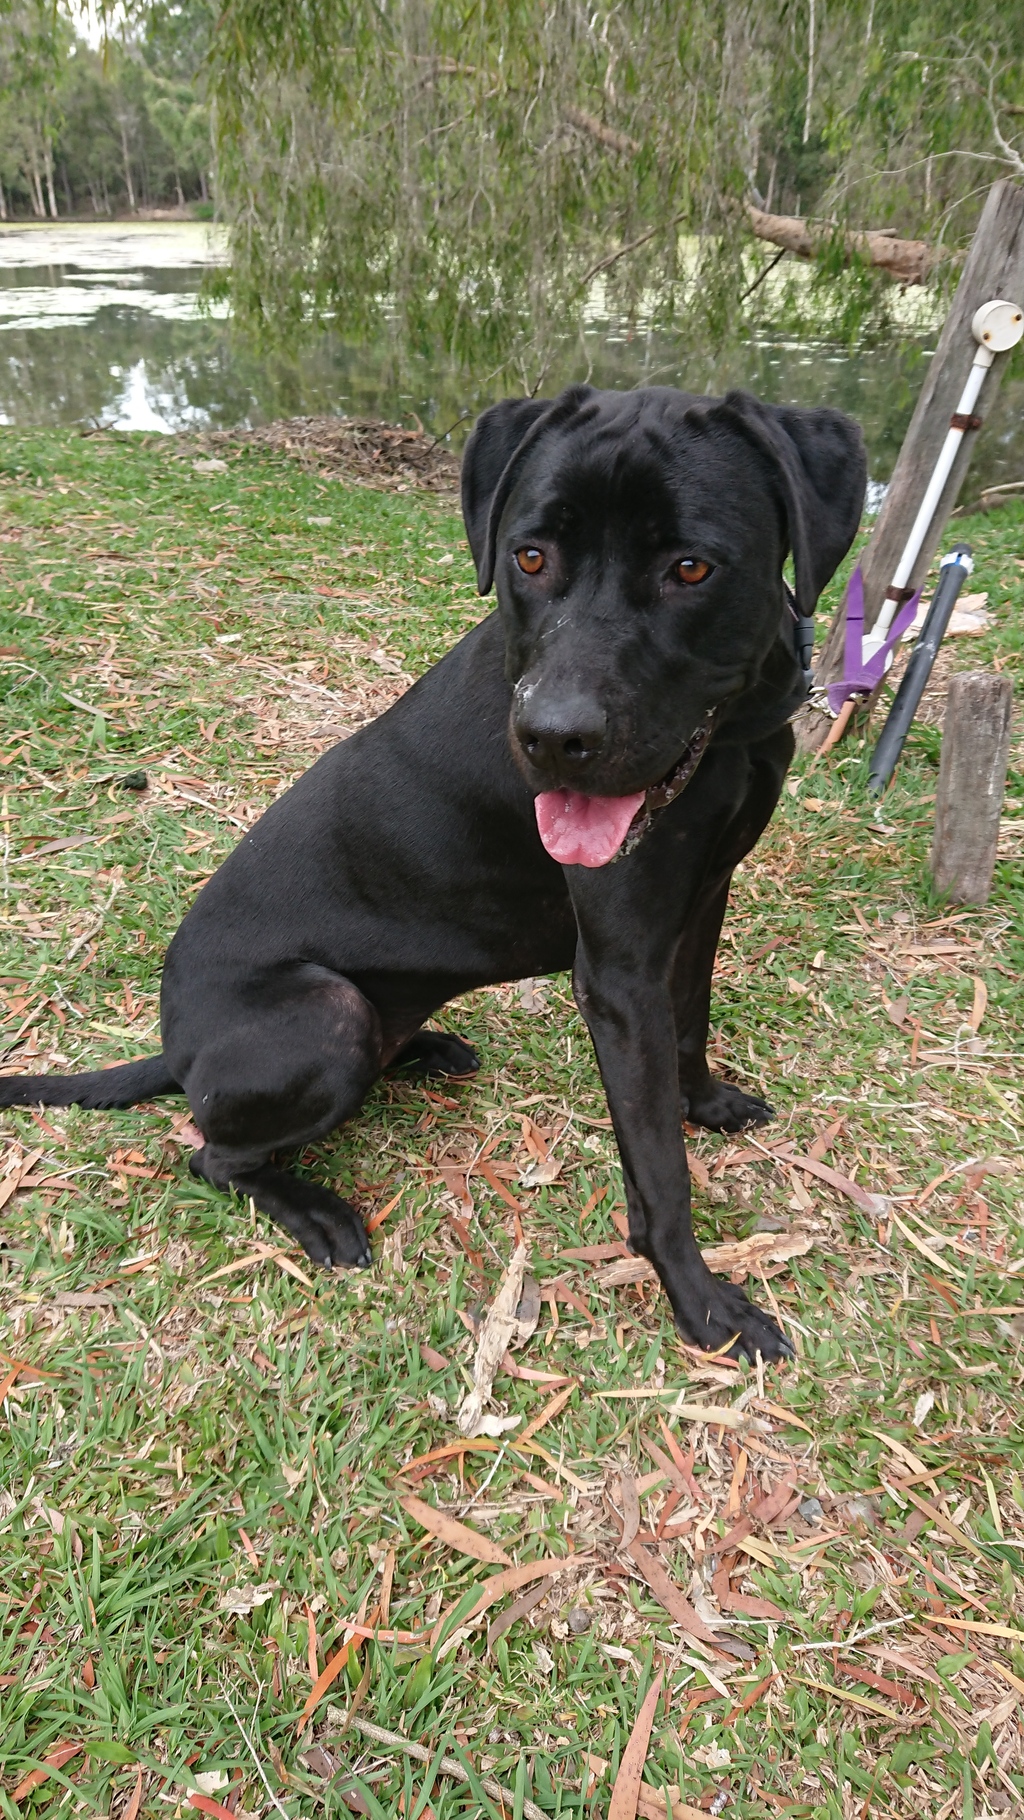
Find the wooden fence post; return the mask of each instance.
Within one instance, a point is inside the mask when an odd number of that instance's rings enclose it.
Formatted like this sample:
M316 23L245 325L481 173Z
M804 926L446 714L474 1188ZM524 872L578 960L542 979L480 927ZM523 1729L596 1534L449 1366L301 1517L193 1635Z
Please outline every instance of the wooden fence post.
M983 905L988 899L993 875L1009 753L1013 689L1009 676L980 672L955 675L949 683L943 731L931 868L937 889L950 893L955 902Z
M1024 185L1007 178L992 185L966 260L961 279L932 360L873 531L860 559L864 582L864 630L873 626L908 536L977 349L969 325L979 304L1000 297L1024 305ZM965 432L951 474L910 580L916 589L927 575L970 462L978 431ZM845 614L841 607L833 618L814 671L817 686L839 681L843 673ZM817 750L829 732L832 720L825 714L808 707L797 720L798 749ZM988 418L1010 355L997 355L982 390L978 411Z

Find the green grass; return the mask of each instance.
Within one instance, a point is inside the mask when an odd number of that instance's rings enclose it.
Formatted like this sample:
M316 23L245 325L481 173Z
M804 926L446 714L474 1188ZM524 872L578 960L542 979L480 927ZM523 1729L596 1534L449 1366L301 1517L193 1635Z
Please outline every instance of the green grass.
M1007 852L985 911L952 912L936 900L926 872L939 737L920 725L880 811L866 803L863 746L797 768L768 836L738 875L713 1005L718 1064L769 1093L780 1113L764 1141L807 1147L841 1120L826 1161L890 1203L899 1220L868 1215L825 1183L739 1141L698 1135L691 1148L713 1176L694 1199L705 1243L781 1223L805 1230L813 1245L752 1290L775 1298L799 1349L735 1432L670 1418L702 1496L662 1558L681 1590L715 1603L716 1542L789 1464L824 1511L823 1535L794 1514L733 1587L779 1606L783 1619L730 1618L737 1655L701 1654L617 1553L621 1472L650 1479L670 1397L608 1398L636 1386L731 1404L757 1380L683 1349L651 1284L609 1290L561 1251L614 1239L619 1177L587 1036L561 977L525 1009L517 986L475 995L445 1015L481 1049L482 1073L465 1086L379 1085L356 1123L303 1160L371 1213L403 1194L379 1231L373 1277L288 1274L273 1257L209 1279L280 1236L187 1175L181 1101L117 1114L5 1114L5 1159L28 1176L0 1211L0 1610L0 1810L120 1816L139 1784L143 1815L169 1815L223 1772L247 1814L368 1814L501 1815L477 1778L485 1774L554 1815L604 1814L611 1776L654 1672L666 1669L645 1776L696 1804L724 1790L726 1816L950 1816L1010 1812L1024 1797L1020 1390L1024 1252L1015 1196L1021 1127L1020 752L1008 787ZM161 953L197 888L259 811L326 745L379 709L480 616L458 518L447 499L357 488L240 444L223 472L195 470L203 448L168 438L3 433L0 449L3 866L0 1066L17 1071L90 1067L154 1051ZM474 1349L464 1319L492 1295L512 1248L513 1211L478 1172L469 1213L441 1178L483 1147L520 1204L540 1288L562 1280L585 1306L547 1302L520 1364L574 1380L569 1400L536 1437L551 1458L515 1453L515 1433L411 1486L523 1560L575 1552L585 1559L487 1650L485 1627L423 1643L368 1643L335 1682L300 1740L312 1614L319 1667L391 1573L390 1624L416 1634L493 1571L428 1538L399 1503L407 1461L451 1440ZM1024 509L966 523L996 626L952 661L1021 671ZM341 1722L353 1697L361 1718L464 1759L471 1782L441 1776ZM526 1115L548 1134L562 1171L547 1187L521 1186ZM546 1405L550 1383L498 1376L499 1410L528 1420ZM13 1789L61 1741L84 1746L15 1807ZM934 1474L894 1498L878 1486L913 1475L900 1446ZM1011 1628L1021 1641L932 1622L955 1615ZM644 1525L657 1525L665 1480L640 1489ZM904 1689L903 1699L844 1673L845 1661ZM613 1765L587 1794L586 1749ZM917 1674L867 1653L875 1645L911 1658ZM968 1028L980 981L988 992L979 1032ZM866 1648L830 1646L875 1625ZM145 793L120 787L143 768Z

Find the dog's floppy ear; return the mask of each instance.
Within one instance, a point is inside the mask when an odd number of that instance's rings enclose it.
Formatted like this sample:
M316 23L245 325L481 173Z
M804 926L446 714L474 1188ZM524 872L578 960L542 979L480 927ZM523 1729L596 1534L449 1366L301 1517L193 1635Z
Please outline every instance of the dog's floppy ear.
M773 463L785 507L795 571L797 611L804 616L812 615L818 598L852 544L858 528L866 491L867 465L862 433L853 420L835 409L766 405L742 391L729 392L718 409L737 424Z
M516 399L503 401L483 411L465 447L461 473L461 499L464 522L477 573L479 594L487 594L493 581L497 529L519 459L546 429L573 412L592 388L580 384L569 388L556 399Z

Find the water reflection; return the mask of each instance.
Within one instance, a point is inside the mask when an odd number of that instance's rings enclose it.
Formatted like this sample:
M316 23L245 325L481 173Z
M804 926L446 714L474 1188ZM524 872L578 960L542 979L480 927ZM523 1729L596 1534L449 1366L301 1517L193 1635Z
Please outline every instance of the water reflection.
M407 358L386 331L374 346L352 346L328 335L300 352L258 352L222 317L201 314L197 298L204 271L223 256L223 244L198 224L117 224L100 230L54 227L0 233L0 421L18 425L87 423L150 431L254 424L285 416L333 413L413 420L458 442L480 407L512 386L473 381L444 358ZM925 373L930 348L920 339L849 354L832 346L762 338L711 356L661 332L631 333L596 322L568 342L546 378L545 392L580 377L610 388L665 382L712 394L740 384L775 402L831 404L850 412L864 425L873 477L883 481L889 474ZM1007 380L975 459L975 485L1017 478L1024 469L1024 378Z

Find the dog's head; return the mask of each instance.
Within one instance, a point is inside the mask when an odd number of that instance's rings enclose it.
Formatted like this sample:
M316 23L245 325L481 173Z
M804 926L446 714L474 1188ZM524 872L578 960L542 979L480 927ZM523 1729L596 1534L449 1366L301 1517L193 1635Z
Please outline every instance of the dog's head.
M685 755L712 725L723 726L770 669L782 699L798 700L799 674L784 591L782 565L793 551L797 611L807 616L853 540L864 498L866 467L861 435L852 421L834 410L768 406L739 391L715 401L660 387L615 394L573 385L556 399L507 401L484 411L466 448L462 474L463 512L482 595L495 585L506 644L506 672L513 689L510 734L515 759L538 796L538 820L545 837L545 805L559 798L568 819L602 826L591 843L570 840L556 856L579 850L577 863L602 864L617 851L636 806L668 776L685 772ZM619 816L598 809L615 802Z

